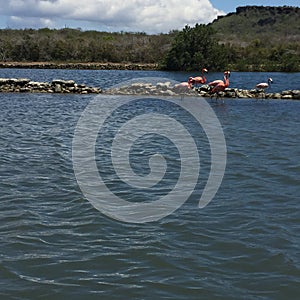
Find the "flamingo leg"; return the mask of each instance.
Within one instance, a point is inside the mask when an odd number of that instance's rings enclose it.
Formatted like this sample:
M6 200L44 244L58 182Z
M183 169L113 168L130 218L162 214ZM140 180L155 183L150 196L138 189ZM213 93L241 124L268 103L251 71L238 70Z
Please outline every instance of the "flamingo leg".
M215 96L215 102L218 103L218 100L221 99L223 104L224 104L224 99L221 97L219 92L215 92L215 93L211 95L211 99L212 101Z
M215 99L216 103L217 101L217 94L215 93L213 94L212 94L210 98L211 98L212 101L215 96Z
M224 100L220 95L218 91L217 95L217 99L221 99L222 100L222 104L224 104Z

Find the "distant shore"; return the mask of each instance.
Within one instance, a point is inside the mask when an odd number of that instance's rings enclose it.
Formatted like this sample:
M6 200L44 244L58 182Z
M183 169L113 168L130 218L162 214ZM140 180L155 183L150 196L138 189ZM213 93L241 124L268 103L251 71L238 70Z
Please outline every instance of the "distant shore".
M27 69L59 69L82 70L130 70L153 71L157 71L162 70L158 63L126 63L98 62L6 62L0 61L0 69L8 68ZM262 65L254 66L256 65L252 65L244 66L243 70L233 64L233 65L228 66L227 70L228 69L235 72L273 72L269 70L269 69ZM280 69L280 65L277 65L277 69Z
M158 70L158 64L150 63L144 64L146 63L114 63L92 62L34 62L0 62L0 68L18 68L41 69L80 69L85 70L83 69L90 70Z

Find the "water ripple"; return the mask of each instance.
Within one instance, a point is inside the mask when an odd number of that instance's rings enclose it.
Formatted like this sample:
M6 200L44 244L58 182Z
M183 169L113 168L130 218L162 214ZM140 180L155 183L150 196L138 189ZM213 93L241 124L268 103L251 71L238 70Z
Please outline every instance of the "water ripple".
M298 111L300 102L275 101L270 104L262 103L230 101L224 106L213 107L223 126L228 149L228 163L223 183L215 198L205 209L199 210L195 199L191 199L180 209L173 214L157 222L141 225L120 223L107 218L96 210L84 199L75 179L71 157L71 146L74 129L80 114L91 98L74 96L1 94L2 114L0 121L0 237L1 241L0 260L0 298L11 299L65 298L69 296L75 299L97 299L101 297L112 299L151 299L155 298L190 299L295 299L299 291L300 266L299 211L299 194L300 150L297 139L300 131Z

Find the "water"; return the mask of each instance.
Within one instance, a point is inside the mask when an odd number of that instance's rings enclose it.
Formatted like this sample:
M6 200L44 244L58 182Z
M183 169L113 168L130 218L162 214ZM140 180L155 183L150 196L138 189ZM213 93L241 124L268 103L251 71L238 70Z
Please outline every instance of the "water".
M94 96L38 94L1 94L0 141L0 299L67 299L166 299L297 299L300 291L300 227L299 200L300 192L299 101L283 101L227 100L223 106L210 103L223 128L227 146L227 166L222 185L211 203L203 209L197 209L197 200L193 198L171 215L156 222L142 224L122 223L107 217L94 208L81 192L74 175L72 160L72 143L75 127L82 112ZM183 80L187 74L159 72L97 71L50 70L2 70L2 77L28 77L33 80L46 81L56 78L72 79L92 85L109 86L131 77L157 76ZM289 81L299 82L300 74L277 74L270 74L275 83L273 89L300 89L296 84L287 87ZM248 89L257 74L242 73L231 80Z
M51 81L54 79L63 79L67 80L71 78L78 83L82 83L98 87L105 89L119 83L133 78L148 77L164 77L179 81L186 81L191 76L200 76L201 74L194 72L173 72L151 71L128 71L106 70L59 70L52 69L48 70L40 69L1 69L1 78L14 78L16 77L29 78L34 81ZM231 72L230 83L230 87L245 89L253 89L257 83L266 82L270 76L273 80L273 84L271 86L270 92L279 92L286 90L300 89L300 73L258 72L246 72L242 73L238 72ZM223 79L223 73L218 72L214 73L211 72L206 75L208 82L217 79Z

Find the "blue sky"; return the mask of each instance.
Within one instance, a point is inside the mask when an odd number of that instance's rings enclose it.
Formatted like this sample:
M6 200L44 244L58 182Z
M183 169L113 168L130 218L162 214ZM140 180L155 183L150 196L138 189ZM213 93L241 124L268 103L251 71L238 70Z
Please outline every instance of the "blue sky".
M282 1L278 0L260 0L256 1L246 0L210 0L214 7L218 9L222 10L227 13L231 12L235 12L236 7L241 6L253 5L257 5L262 6L260 5L267 6L285 6L283 5L292 6L300 6L300 0L286 0Z
M296 6L300 5L300 0L270 1L257 0L259 1L247 0L241 1L227 0L120 0L0 0L0 28L42 28L46 27L51 28L61 28L65 27L74 28L80 28L84 30L113 31L122 31L156 33L166 33L172 30L181 29L186 25L194 26L196 23L205 24L210 23L220 15L235 11L238 6L252 5L279 6L287 5Z

